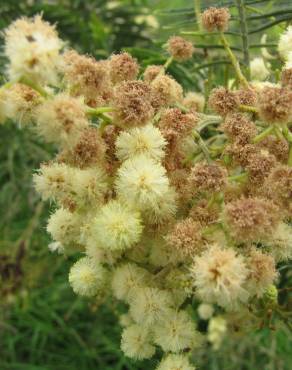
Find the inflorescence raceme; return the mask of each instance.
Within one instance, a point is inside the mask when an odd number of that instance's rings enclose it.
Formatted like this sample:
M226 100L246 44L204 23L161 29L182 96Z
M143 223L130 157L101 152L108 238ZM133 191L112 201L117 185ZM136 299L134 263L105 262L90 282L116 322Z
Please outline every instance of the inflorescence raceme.
M152 358L159 347L165 354L157 370L181 369L193 370L189 357L206 338L195 328L198 319L209 320L207 339L217 350L227 330L232 331L232 325L228 326L229 313L240 313L236 328L246 326L246 319L260 324L266 310L277 306L277 263L292 258L292 231L289 222L292 216L292 135L288 127L292 121L292 67L287 55L281 81L276 85L247 82L233 59L239 85L237 90L218 86L210 93L208 105L213 114L203 112L205 104L203 96L194 92L184 93L182 86L165 71L170 62L190 59L195 49L190 42L177 36L170 38L167 47L171 59L163 66L148 66L142 75L136 60L129 53L120 53L100 61L64 48L64 43L59 39L55 28L37 16L32 19L18 19L5 31L5 53L9 60L7 71L10 81L0 89L1 121L12 119L23 125L33 124L34 130L46 141L55 144L58 149L55 159L42 165L33 177L35 187L43 199L53 201L58 206L48 219L47 229L53 240L50 249L66 255L70 253L80 257L70 270L69 281L75 293L101 301L111 298L124 302L129 311L119 317L123 329L121 347L126 356L138 360ZM228 27L229 13L227 9L210 8L202 16L202 25L208 31L224 32ZM204 140L201 134L207 126L217 127L217 132Z

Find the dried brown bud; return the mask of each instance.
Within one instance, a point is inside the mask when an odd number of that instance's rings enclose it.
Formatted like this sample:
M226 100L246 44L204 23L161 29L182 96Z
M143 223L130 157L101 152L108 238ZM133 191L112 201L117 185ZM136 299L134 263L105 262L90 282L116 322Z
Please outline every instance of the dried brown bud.
M183 90L180 84L173 79L169 76L165 75L159 75L151 82L151 86L153 93L153 107L158 108L168 106L176 103L182 102L183 96Z
M199 222L195 222L192 218L187 218L187 219L177 222L174 227L171 233L166 236L166 240L168 244L177 250L181 253L186 256L191 256L196 254L204 248L204 242L202 234L202 227Z
M71 165L82 168L93 166L99 163L103 163L104 158L106 149L105 144L99 133L99 131L95 128L91 127L84 130L79 139L79 140L73 148L62 153L61 158Z
M202 17L202 24L205 29L209 32L211 32L215 30L222 31L226 31L228 28L228 23L230 18L230 14L228 9L226 8L221 8L211 7L209 8L203 12Z
M258 296L262 296L266 288L273 283L277 276L277 274L274 257L263 253L259 250L253 248L249 253L247 259L250 272L247 280L248 290L254 294Z
M167 140L170 143L179 139L186 136L191 133L192 129L196 126L198 122L198 116L192 113L183 113L180 109L176 108L170 108L165 110L164 110L161 116L159 123L159 127L163 135Z
M260 151L259 153L249 156L247 163L245 167L247 170L249 174L249 179L252 184L257 185L262 185L266 177L267 177L271 170L276 164L276 160L274 156L265 151Z
M235 94L237 95L240 104L249 106L253 106L256 104L257 100L257 92L253 89L249 88L251 89L241 89L236 91Z
M225 220L231 234L238 242L260 241L270 237L280 221L278 209L273 202L265 199L257 198L242 198L226 205L225 210Z
M289 202L292 203L292 168L285 165L280 165L273 168L266 180L264 186L267 196L276 201L282 203L281 205L285 207L289 207Z
M122 83L116 87L114 94L113 104L115 109L114 113L114 117L122 126L129 127L136 125L140 126L145 124L152 118L154 114L154 110L151 104L152 102L151 88L145 82L139 81L128 81Z
M109 69L107 61L96 61L94 58L78 54L77 52L72 50L65 53L64 58L63 68L65 81L69 84L71 90L74 94L85 96L87 104L93 99L95 102L90 105L97 105L99 100L101 105L109 93L110 88Z
M113 55L111 56L109 64L110 66L110 76L113 83L116 84L123 81L127 81L136 79L139 71L139 66L136 59L132 57L129 53L125 52L124 53Z
M223 87L220 87L213 89L211 93L209 98L209 102L208 102L211 109L212 109L217 113L222 116L225 116L229 113L233 112L238 108L239 102L238 96L233 92Z
M192 92L188 92L184 98L183 101L183 106L189 109L194 112L203 112L204 110L205 103L205 99L203 95L198 93Z
M259 147L263 148L269 151L269 153L275 156L277 160L281 162L285 162L288 160L289 150L289 146L288 142L284 139L282 139L272 135L270 135L267 137L259 143Z
M149 83L153 81L159 74L164 74L164 68L163 66L155 65L148 65L144 72L144 81L148 82Z
M170 37L167 44L168 44L168 49L167 49L170 55L175 59L179 61L184 61L189 59L192 57L194 50L192 43L179 36L172 36L174 37Z
M218 203L215 203L210 206L208 205L209 201L205 199L201 199L199 202L192 207L188 215L196 221L199 222L203 225L206 225L214 223L218 218L219 217L220 207Z
M230 137L231 140L236 141L243 144L248 143L257 133L257 129L255 124L244 115L240 113L232 113L227 115L223 124L221 127L225 134Z
M258 104L260 118L264 121L270 123L288 123L292 116L292 91L288 89L284 88L274 87L265 87L259 95Z
M253 155L260 153L260 149L255 145L251 144L247 144L245 145L240 142L235 142L226 146L225 150L225 154L231 155L233 157L234 161L244 167L245 166L249 163L249 158Z
M227 181L227 173L226 169L222 167L215 163L210 164L204 163L198 163L192 168L189 180L190 184L193 189L193 192L203 191L204 192L218 192L222 190L225 186Z

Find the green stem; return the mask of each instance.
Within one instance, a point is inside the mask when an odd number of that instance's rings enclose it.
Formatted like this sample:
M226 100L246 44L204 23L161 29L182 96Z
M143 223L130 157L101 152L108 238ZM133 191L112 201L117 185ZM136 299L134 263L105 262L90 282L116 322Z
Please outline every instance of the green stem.
M201 31L202 31L201 18L201 0L194 0L194 9L197 22L198 30Z
M163 66L165 71L166 70L167 70L170 65L173 61L174 60L173 56L170 56L164 64Z
M220 37L223 45L226 51L235 71L237 78L241 85L246 88L249 88L249 84L247 80L243 74L240 68L239 62L233 53L223 32L220 32Z
M206 159L209 164L212 163L212 160L208 149L206 145L198 131L194 131L193 133L194 137L202 152Z
M184 113L188 113L189 111L190 110L181 104L177 102L177 103L174 104L174 106L178 108Z
M292 167L292 145L290 142L290 146L288 159L288 163L287 163L289 167Z
M248 177L248 173L244 172L242 173L241 173L237 175L229 176L228 179L229 181L233 181L238 182L246 181Z
M274 131L274 126L269 126L268 128L263 131L258 135L253 138L252 142L255 144L260 142L268 136Z
M250 62L249 47L248 32L248 28L246 19L246 15L245 11L244 2L243 0L236 0L240 22L241 33L243 49L244 59L244 63L246 68L247 74L249 79L250 77Z
M101 107L95 108L87 107L86 112L88 114L92 116L98 116L104 113L111 112L115 109L112 107Z
M248 112L257 114L258 113L258 109L256 107L252 106L245 105L241 104L240 106L239 104L239 109L244 112Z
M4 90L11 87L14 83L17 83L17 81L9 81L7 82L0 87L0 90Z
M19 82L24 84L30 87L36 91L41 95L46 98L50 96L50 95L44 88L37 84L25 77L22 77L19 81Z

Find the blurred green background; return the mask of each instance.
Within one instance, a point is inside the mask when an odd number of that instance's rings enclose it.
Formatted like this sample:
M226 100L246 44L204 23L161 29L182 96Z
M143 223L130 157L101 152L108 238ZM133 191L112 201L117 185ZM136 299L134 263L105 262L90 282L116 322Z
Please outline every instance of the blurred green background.
M97 370L155 369L156 360L140 364L127 360L119 350L120 328L115 313L116 308L109 304L105 306L76 297L68 285L67 278L70 260L51 253L47 247L49 240L45 230L50 205L41 203L32 186L32 174L41 162L51 158L55 149L43 143L28 129L20 130L15 122L8 122L0 127L0 293L0 370ZM174 62L169 71L189 90L211 89L217 83L224 84L230 76L230 67L215 37L206 37L200 34L200 28L196 20L195 11L200 5L204 8L210 5L234 5L234 1L160 0L88 1L76 0L42 1L26 0L0 0L0 30L4 29L13 20L23 15L31 16L42 11L44 19L56 24L62 38L81 52L92 54L98 59L123 49L128 50L139 59L143 67L153 63L164 63L168 55L160 49L168 36L182 32L192 32L187 36L195 42L197 52L192 61L179 65ZM242 369L291 370L292 358L290 352L292 336L287 327L279 325L276 331L266 329L225 340L221 349L215 353L210 348L199 350L196 361L198 368L208 370L237 370ZM250 33L250 57L260 53L262 32L267 32L268 40L265 45L275 56L278 35L292 19L292 1L248 0L245 4L255 10L249 14L257 17L249 19ZM244 56L235 31L229 35L235 48L244 64ZM1 80L5 82L5 58L1 52L0 57ZM287 265L283 267L282 285L292 278ZM276 74L280 64L276 58L271 60ZM236 16L233 29L237 29Z

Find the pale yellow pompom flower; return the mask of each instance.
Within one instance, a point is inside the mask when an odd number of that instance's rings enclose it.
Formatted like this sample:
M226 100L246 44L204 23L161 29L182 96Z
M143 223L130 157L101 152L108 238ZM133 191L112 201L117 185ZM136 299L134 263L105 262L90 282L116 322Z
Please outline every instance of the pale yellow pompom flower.
M64 208L60 208L55 211L49 218L47 226L47 230L55 241L60 243L63 246L73 247L79 245L80 232L80 228L83 222L82 218L79 214L70 212Z
M155 347L151 344L150 340L151 336L150 335L149 330L145 329L145 327L135 324L125 328L122 334L121 344L121 348L125 355L130 358L137 360L149 359L154 355L155 351Z
M242 287L248 275L248 270L241 255L236 255L236 252L232 249L222 248L216 245L212 245L202 255L194 257L194 262L190 271L194 280L193 283L199 297L207 303L216 303L225 308L235 308L239 302L245 302L248 297L248 292Z
M140 267L133 263L128 263L123 265L116 268L113 273L112 282L112 288L113 294L117 299L122 300L129 301L133 293L139 288L147 286L151 281L152 276L148 271Z
M133 210L124 204L116 200L113 200L103 206L93 221L91 228L92 237L94 237L101 247L107 249L114 251L115 250L123 250L134 246L140 239L143 228L139 212Z
M169 354L168 356L164 358L156 369L157 370L195 370L196 368L190 364L190 363L187 356L183 355L175 354Z
M143 154L150 155L148 156L155 160L159 160L163 158L165 154L164 149L166 145L166 142L159 129L150 124L142 127L133 128L129 130L121 132L117 140L116 145L117 150L116 153L117 157L121 160L125 160L131 158L136 155Z
M124 162L118 171L118 177L116 181L116 189L119 197L133 206L142 211L146 209L156 209L158 203L165 195L169 189L169 181L166 175L166 170L158 163L145 155L139 155Z
M227 328L227 324L226 320L222 317L220 316L216 316L218 317L211 318L211 320L209 321L207 337L209 342L211 343L214 350L218 350L219 349L224 338L226 334Z
M80 169L76 168L74 172L73 185L72 187L74 194L72 198L79 206L96 208L102 202L108 187L107 178L105 171L100 167L94 167L96 168Z
M25 18L21 18L12 23L4 32L5 41L4 52L9 60L9 64L7 68L10 79L14 80L24 77L31 79L33 82L43 84L56 84L58 80L57 68L60 62L60 51L64 44L59 38L54 26L43 20L41 16L38 15L31 19Z
M69 275L69 281L75 293L84 296L90 297L96 295L104 286L106 279L107 272L105 268L98 264L94 263L94 261L87 257L84 257L80 259L71 267Z
M33 180L36 191L41 195L43 200L49 200L47 199L57 200L64 199L68 194L72 192L73 183L72 180L74 170L70 167L65 164L60 163L50 163L41 165L40 169L37 174L33 174Z
M163 350L165 352L172 352L176 353L186 349L192 349L196 347L200 344L200 336L195 327L195 322L191 320L190 316L184 311L176 311L172 310L165 318L157 323L154 328L154 337L155 343L159 345Z
M142 287L144 288L138 288L132 296L130 302L130 313L136 323L147 326L152 326L165 317L168 317L170 311L173 306L173 300L170 292L156 288Z

